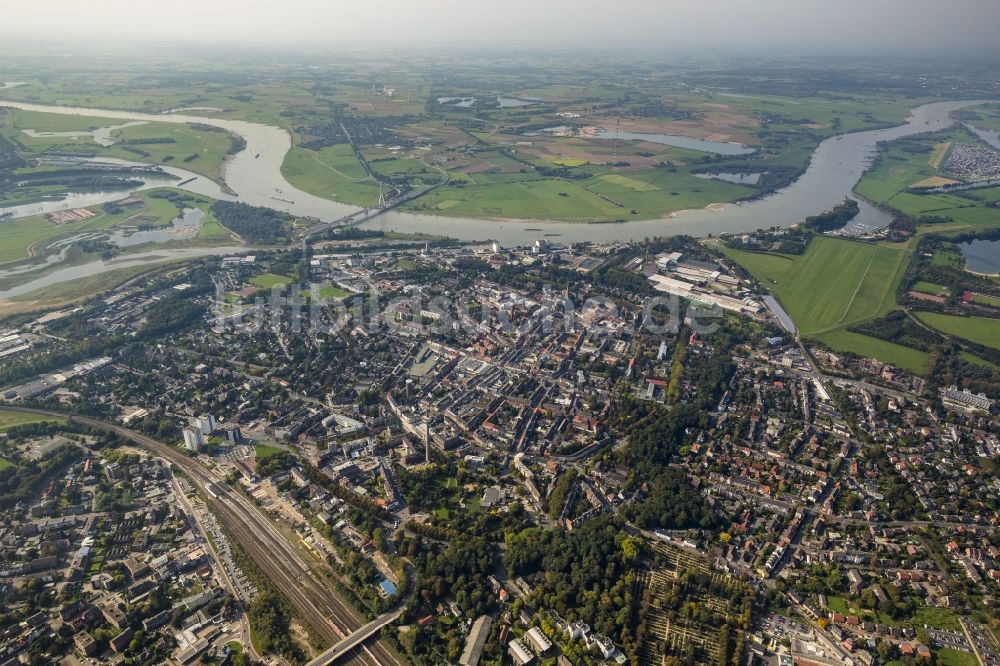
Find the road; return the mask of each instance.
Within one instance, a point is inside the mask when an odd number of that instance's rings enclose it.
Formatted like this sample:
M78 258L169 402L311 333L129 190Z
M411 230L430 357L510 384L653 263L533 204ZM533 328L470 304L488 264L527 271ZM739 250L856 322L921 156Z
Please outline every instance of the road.
M334 663L380 630L384 626L396 620L402 613L403 605L396 609L384 614L365 625L309 662L306 666L327 666Z
M205 496L207 502L234 541L243 549L254 563L285 597L302 619L306 621L318 636L330 644L335 644L364 624L354 609L345 604L311 567L304 562L286 537L282 535L266 516L245 497L231 488L202 464L178 450L143 434L107 421L47 410L2 406L0 410L21 412L57 418L71 418L76 422L126 438L146 451L166 460L182 471ZM378 642L369 647L362 645L348 655L348 663L387 666L403 666L406 662Z

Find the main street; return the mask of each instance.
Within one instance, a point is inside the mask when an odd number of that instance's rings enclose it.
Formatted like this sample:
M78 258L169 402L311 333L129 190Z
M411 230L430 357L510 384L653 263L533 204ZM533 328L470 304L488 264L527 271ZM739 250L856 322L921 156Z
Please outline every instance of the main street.
M21 412L62 419L69 418L80 424L112 433L129 440L144 450L168 461L184 474L201 493L228 533L263 573L288 600L299 616L328 644L336 644L365 623L356 611L343 602L314 569L303 561L287 537L280 533L268 518L244 496L231 488L219 477L196 460L176 449L143 434L116 424L84 416L75 416L53 411L2 406L0 410ZM362 645L347 656L344 663L391 666L402 665L406 662L384 646L376 642L369 647Z

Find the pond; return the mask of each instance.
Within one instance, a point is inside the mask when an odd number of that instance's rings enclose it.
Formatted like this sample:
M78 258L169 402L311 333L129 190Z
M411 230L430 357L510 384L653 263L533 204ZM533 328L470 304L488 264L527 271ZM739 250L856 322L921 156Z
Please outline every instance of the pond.
M1000 240L987 240L978 239L957 244L966 261L966 269L973 272L987 274L1000 274Z
M601 128L595 135L602 139L640 141L655 143L705 152L731 156L752 154L756 150L737 143L715 141L679 135L658 133L638 133L617 131Z
M737 184L756 185L765 172L747 173L730 173L724 172L722 173L704 173L694 174L697 178L719 180Z

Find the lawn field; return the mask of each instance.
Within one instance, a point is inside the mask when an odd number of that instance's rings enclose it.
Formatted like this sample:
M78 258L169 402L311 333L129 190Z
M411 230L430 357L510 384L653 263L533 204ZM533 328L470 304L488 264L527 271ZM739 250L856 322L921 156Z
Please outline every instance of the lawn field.
M325 300L332 299L342 299L349 295L350 293L336 286L328 285L320 288L319 292L320 298Z
M34 423L51 422L63 422L65 420L19 412L0 410L0 432L16 426ZM0 470L5 466L9 466L10 462L4 461L0 466Z
M728 256L748 270L777 297L804 335L816 335L853 324L888 312L896 307L894 292L911 251L827 237L816 237L802 256L751 253L722 248Z
M898 344L843 329L837 329L817 336L821 341L836 351L850 351L860 355L875 358L918 375L925 373L929 357L928 353Z
M282 448L264 444L256 444L254 447L254 452L256 460L262 460L278 454L284 450Z
M1000 307L1000 298L991 296L987 294L975 293L973 296L973 302L994 307Z
M978 666L980 661L971 653L961 651L950 648L940 648L935 651L938 666Z
M275 287L282 287L292 283L292 278L271 274L263 274L261 275L255 276L249 281L255 286L264 289L271 289Z
M1000 319L992 319L984 317L966 317L930 312L916 312L919 319L933 328L946 334L965 339L995 349L1000 349Z
M0 457L0 471L2 471L12 466L12 463L6 459Z
M939 284L923 281L919 281L913 285L913 290L933 295L937 295L941 294L946 295L950 293L950 290L945 286Z
M375 206L379 201L379 186L366 172L348 144L339 144L316 151L294 146L286 156L282 168L282 173L293 186L317 196L358 206Z

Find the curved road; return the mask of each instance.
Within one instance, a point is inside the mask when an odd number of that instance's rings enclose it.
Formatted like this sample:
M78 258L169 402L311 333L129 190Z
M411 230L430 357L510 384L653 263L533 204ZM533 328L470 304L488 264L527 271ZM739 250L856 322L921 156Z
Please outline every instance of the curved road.
M229 534L289 601L301 617L328 643L336 644L365 624L355 610L344 603L300 557L288 541L261 512L244 497L232 489L200 463L174 448L143 434L113 423L89 417L73 415L55 411L5 406L0 406L0 410L19 412L70 420L123 437L149 452L168 461L184 472L195 486L199 488ZM376 641L370 648L362 646L347 655L347 663L372 665L401 666L407 662ZM216 493L209 493L210 484Z

